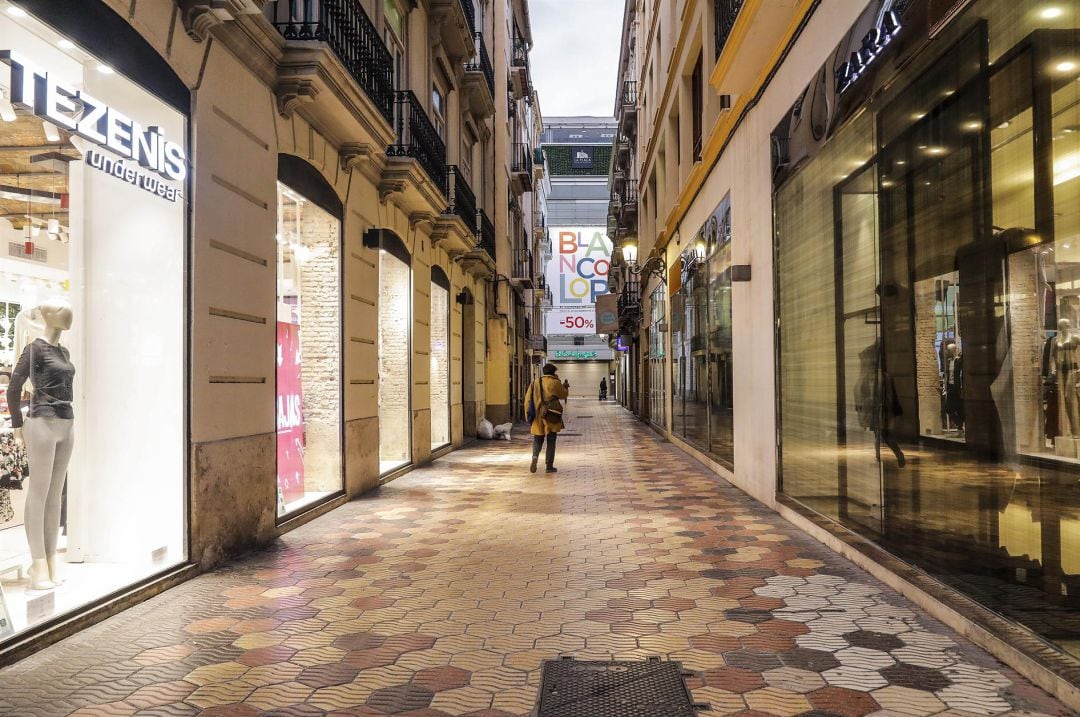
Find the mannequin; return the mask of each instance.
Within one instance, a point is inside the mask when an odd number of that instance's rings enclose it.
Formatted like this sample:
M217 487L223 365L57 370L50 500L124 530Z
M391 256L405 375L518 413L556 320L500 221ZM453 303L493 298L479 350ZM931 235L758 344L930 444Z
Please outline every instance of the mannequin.
M963 430L964 426L963 381L963 360L956 343L951 341L946 344L944 370L942 377L945 413L954 428Z
M1059 429L1064 436L1076 436L1080 435L1080 376L1080 337L1073 333L1071 321L1063 318L1058 321L1058 333L1051 346L1051 359L1050 363L1051 375L1056 378L1060 416Z
M16 442L25 446L30 469L29 486L26 502L25 526L32 559L29 575L31 590L50 590L61 583L56 556L63 490L73 446L73 381L75 372L68 350L59 344L61 334L72 327L73 315L69 302L62 298L54 298L38 306L44 327L44 335L26 346L19 358L8 388L8 404ZM24 385L29 379L34 385L28 416L24 422L20 405Z

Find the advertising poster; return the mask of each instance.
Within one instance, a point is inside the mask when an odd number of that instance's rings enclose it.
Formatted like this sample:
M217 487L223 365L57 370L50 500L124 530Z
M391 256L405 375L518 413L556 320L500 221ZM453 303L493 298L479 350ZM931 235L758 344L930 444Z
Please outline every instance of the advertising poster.
M546 280L553 297L553 304L545 319L545 330L548 335L557 334L590 335L597 333L595 305L598 297L608 293L608 282L613 245L604 227L569 227L552 229L552 259L548 264Z
M614 333L618 331L619 327L618 304L618 296L614 294L605 294L597 297L595 310L596 314L597 333Z
M277 442L278 486L286 504L304 497L304 425L301 374L301 357L298 325L284 322L277 322Z

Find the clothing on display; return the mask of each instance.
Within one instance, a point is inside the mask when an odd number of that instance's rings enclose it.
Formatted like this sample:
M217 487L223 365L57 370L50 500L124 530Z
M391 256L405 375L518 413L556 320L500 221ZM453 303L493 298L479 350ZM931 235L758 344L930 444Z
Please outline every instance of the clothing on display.
M950 422L952 427L962 429L964 424L963 379L963 358L959 354L946 359L945 370L943 377L944 405L944 411Z
M22 490L24 480L29 476L29 469L25 449L14 440L14 434L10 431L0 432L0 489L11 490Z
M70 420L74 418L72 407L75 368L70 359L70 353L65 347L51 344L40 337L26 347L19 359L8 387L7 396L12 428L22 428L21 395L24 384L29 379L34 388L30 403L29 417L53 417Z
M1080 389L1077 385L1080 380L1080 337L1072 334L1069 320L1063 318L1059 323L1059 335L1053 342L1051 349L1051 369L1056 379L1057 396L1059 407L1059 419L1061 435L1075 436L1080 435Z

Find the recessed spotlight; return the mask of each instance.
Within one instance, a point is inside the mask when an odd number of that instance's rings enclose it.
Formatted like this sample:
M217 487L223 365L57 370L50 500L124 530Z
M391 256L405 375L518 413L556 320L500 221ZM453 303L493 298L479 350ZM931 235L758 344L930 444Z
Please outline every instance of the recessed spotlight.
M1062 245L1063 250L1064 249L1070 249L1072 244L1066 243Z
M914 113L911 117L915 120L920 120L926 116L925 113Z
M1055 69L1057 72L1066 73L1073 71L1079 66L1076 61L1066 60L1055 65Z
M12 6L7 9L8 14L15 17L27 17L28 13L20 7Z
M67 39L60 39L57 44L61 49L68 50L75 48L75 44L71 41Z
M963 129L970 131L979 131L982 127L982 123L977 120L974 120L966 122L962 125Z
M906 161L904 160L897 160L896 163L897 165L901 166L906 164Z
M1061 17L1063 14L1063 10L1058 7L1047 7L1039 13L1041 18L1046 19L1055 19Z
M97 68L98 71L103 74L109 75L115 73L112 67L108 65L103 64L99 64Z
M1010 121L1007 120L1002 122L995 128L999 129L1003 129L1007 128L1011 125Z

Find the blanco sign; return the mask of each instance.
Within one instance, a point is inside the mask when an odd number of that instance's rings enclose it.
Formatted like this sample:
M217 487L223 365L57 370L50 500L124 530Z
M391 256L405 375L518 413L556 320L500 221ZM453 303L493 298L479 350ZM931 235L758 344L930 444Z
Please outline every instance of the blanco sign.
M30 110L37 116L89 141L104 147L167 179L183 182L187 175L187 160L182 146L166 138L157 126L144 127L122 113L82 91L53 80L45 71L37 68L15 51L0 51L0 60L11 67L11 101L16 105Z

